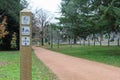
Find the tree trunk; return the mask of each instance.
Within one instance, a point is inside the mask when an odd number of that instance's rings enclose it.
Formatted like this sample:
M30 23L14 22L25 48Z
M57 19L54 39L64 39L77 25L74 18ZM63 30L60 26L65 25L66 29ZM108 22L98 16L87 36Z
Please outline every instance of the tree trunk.
M119 39L120 40L118 37L117 41L117 45L119 48L120 45Z
M41 38L41 45L44 46L44 34L43 25L42 27Z
M94 47L96 43L95 42L95 34L93 34L94 45Z
M85 47L85 40L84 38L83 44Z
M44 32L43 25L42 23L42 28L41 37L42 35L41 40L41 45L44 46Z
M58 49L59 47L59 38L58 40Z
M72 35L70 35L70 46L72 49Z
M60 36L58 32L58 49L59 47L59 36Z
M120 33L118 31L118 36L117 45L119 48L120 44Z
M44 40L42 36L41 41L41 45L44 46Z
M88 35L88 46L90 46L90 37Z
M72 49L72 39L70 39L70 46Z
M51 48L53 48L53 35L52 26L51 29Z
M42 42L41 41L41 35L40 35L39 36L39 41L38 39L39 43L38 46L40 46ZM40 31L39 33L40 34Z
M69 46L70 44L70 36L68 40L69 40Z
M74 39L74 44L76 44L77 40L75 36Z
M102 46L102 34L100 34L100 46Z
M81 37L80 39L80 46L81 44Z
M110 45L110 33L108 33L108 48Z

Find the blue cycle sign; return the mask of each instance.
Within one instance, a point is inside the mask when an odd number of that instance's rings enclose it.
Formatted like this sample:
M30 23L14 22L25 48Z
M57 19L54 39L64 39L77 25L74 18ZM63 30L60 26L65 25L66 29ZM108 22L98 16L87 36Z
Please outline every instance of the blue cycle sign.
M22 37L22 46L29 46L30 44L30 37Z
M22 35L30 35L30 27L28 26L22 26L21 31Z

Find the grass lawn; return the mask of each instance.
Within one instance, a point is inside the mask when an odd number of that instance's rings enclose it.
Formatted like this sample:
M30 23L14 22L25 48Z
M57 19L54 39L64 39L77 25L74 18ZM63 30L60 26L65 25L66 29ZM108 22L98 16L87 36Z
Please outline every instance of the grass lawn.
M10 52L0 52L0 80L20 80L20 63L19 59L20 61L20 56L18 51L12 51ZM32 62L33 60L32 71L32 77L33 79L31 80L57 80L57 78L44 64L38 59L37 58L33 53L33 58Z
M72 49L71 47L67 45L68 46L63 45L61 46L59 47L61 48L56 48L54 47L53 49L47 48L54 51L61 52L61 53L77 57L82 58L88 59L91 60L100 62L116 66L120 67L120 47L114 47L116 46L109 47L105 46L99 47L101 46L84 46L76 45L72 46Z

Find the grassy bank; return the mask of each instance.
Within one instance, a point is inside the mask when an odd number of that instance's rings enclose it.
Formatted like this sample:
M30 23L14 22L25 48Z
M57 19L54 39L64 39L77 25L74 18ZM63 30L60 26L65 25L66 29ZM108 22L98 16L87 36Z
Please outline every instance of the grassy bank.
M49 69L44 65L44 63L43 63L35 56L35 54L33 54L33 75L36 75L37 74L37 79L35 79L35 80L58 80L55 74L52 73L52 71L50 71L50 69ZM34 78L34 76L33 77ZM34 79L33 80L34 80Z
M63 45L65 46L61 45L63 46L60 46L60 48L55 48L55 47L52 49L51 50L63 53L64 54L73 56L81 58L83 58L91 60L100 62L116 66L119 66L120 68L120 47L110 46L112 47L102 46L104 47L96 46L84 46L76 45L72 46L72 48L69 46Z
M18 51L14 51L10 52L0 52L0 80L20 80L20 75L19 77L20 73L20 64L18 63L20 63L19 59L20 61L20 56ZM37 58L33 53L33 58L32 62L33 60L32 71L32 77L33 79L31 80L57 80L56 76L41 62L38 58L37 60Z

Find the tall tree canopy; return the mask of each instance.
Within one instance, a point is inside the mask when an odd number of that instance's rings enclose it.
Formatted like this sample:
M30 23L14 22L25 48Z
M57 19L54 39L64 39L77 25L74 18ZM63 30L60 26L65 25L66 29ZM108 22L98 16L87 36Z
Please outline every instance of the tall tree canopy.
M16 40L17 46L17 50L19 47L19 15L20 11L23 7L23 1L26 1L24 0L0 0L0 23L1 25L6 16L6 24L4 26L5 31L9 32L8 33L7 35L2 38L0 38L1 43L0 46L0 50L6 49L10 49L11 47L10 42L11 44L12 36L12 35L15 31L17 38L17 42Z
M71 31L75 38L78 36L84 38L84 39L88 36L92 34L103 33L118 32L120 23L120 1L118 0L62 0L61 6L61 10L62 16L63 17L59 18L61 24L65 26L65 27L69 27L71 30Z

